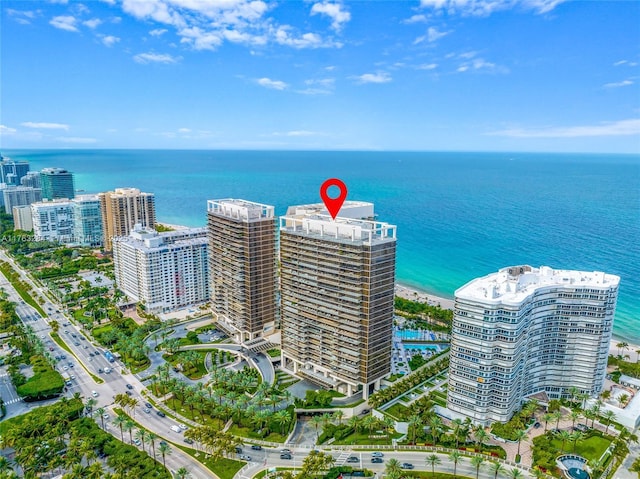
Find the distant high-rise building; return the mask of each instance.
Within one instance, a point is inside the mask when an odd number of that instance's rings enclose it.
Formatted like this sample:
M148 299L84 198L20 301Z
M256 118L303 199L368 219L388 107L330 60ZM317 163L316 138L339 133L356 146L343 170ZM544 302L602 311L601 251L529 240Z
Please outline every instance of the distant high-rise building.
M24 231L33 231L32 214L30 204L25 206L14 206L12 211L14 224L14 229Z
M36 171L30 171L20 179L20 185L23 186L35 188L41 188L41 177L40 172Z
M447 407L482 424L494 421L507 422L527 399L534 398L545 404L551 399L567 398L574 387L582 394L598 396L604 384L619 282L618 276L597 272L557 270L547 267L513 266L471 281L456 291L451 345Z
M34 235L37 240L45 240L69 244L73 243L74 225L74 208L72 200L56 200L31 203L31 209Z
M208 301L210 297L210 285L207 246L207 228L198 228L159 233L138 226L127 236L120 236L113 239L113 252L116 281L117 285L127 296L136 301L143 302L148 312L163 312Z
M134 188L118 188L113 191L98 194L100 201L102 218L105 250L111 250L111 246L112 238L119 236L127 236L135 225L139 224L143 227L150 228L154 228L156 223L155 206L155 194L142 192L138 189Z
M74 217L74 243L82 246L93 247L100 247L103 243L103 226L100 201L97 195L78 195L73 199Z
M45 168L40 172L41 178L42 197L49 200L60 199L72 199L75 195L73 174L65 169L59 168Z
M42 200L41 188L36 188L20 186L10 186L12 187L7 187L2 190L5 212L8 214L12 214L14 206L25 206Z
M237 339L243 342L261 336L269 327L273 328L277 317L276 296L276 220L274 214L274 207L239 199L208 200L208 227L211 286L211 293L214 311L219 315L219 319L231 328Z
M280 271L282 354L283 367L314 382L350 395L362 390L364 398L380 387L380 380L390 371L394 301L396 246L396 227L382 222L358 219L357 216L373 217L373 204L347 201L341 211L353 218L339 216L334 221L330 216L313 213L318 205L290 207L287 215L280 218Z
M14 161L4 157L0 162L0 183L3 183L14 186L20 185L21 178L25 176L29 171L29 163L25 161Z

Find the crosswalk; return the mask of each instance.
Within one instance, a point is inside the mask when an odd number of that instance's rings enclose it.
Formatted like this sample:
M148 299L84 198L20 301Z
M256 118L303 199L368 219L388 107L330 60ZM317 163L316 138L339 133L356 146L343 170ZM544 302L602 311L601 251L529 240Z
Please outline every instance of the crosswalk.
M335 464L337 465L335 466L340 466L344 465L347 459L347 458L351 456L351 451L349 450L343 450L340 455L336 460Z
M11 405L22 401L22 399L20 397L5 401L4 405Z

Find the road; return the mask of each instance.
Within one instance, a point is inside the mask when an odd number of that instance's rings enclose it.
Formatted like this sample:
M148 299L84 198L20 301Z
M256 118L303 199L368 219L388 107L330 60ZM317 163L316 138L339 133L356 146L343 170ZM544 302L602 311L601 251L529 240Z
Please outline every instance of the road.
M336 460L336 465L350 465L356 468L366 468L375 472L379 478L383 474L386 462L391 458L395 458L401 463L410 463L414 465L416 470L431 471L431 466L425 462L426 457L430 455L430 452L406 452L384 451L383 463L371 463L371 451L360 451L338 450L329 452ZM245 447L243 452L251 456L251 460L248 465L236 475L236 479L250 479L259 471L268 467L300 467L309 450L292 448L292 460L280 459L280 450L266 448L261 451L254 451L249 448ZM460 458L457 467L457 474L475 478L476 472L475 468L470 463L469 458ZM447 454L437 453L442 464L435 467L436 471L453 474L454 466ZM479 477L486 479L493 479L495 475L488 470L488 461L481 467ZM356 463L346 463L346 459L352 456L356 457L360 460ZM532 476L526 471L521 470L525 479ZM505 466L509 472L510 466Z

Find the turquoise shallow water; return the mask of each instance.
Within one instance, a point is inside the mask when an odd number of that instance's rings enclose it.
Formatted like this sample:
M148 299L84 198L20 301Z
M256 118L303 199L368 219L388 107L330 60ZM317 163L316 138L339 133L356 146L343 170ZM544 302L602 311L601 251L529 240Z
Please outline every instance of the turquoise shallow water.
M397 281L429 292L451 297L455 289L474 278L513 264L547 265L557 268L605 271L622 277L614 333L630 342L640 344L640 156L627 155L496 153L329 152L122 150L2 151L4 156L31 161L33 170L51 166L65 167L76 174L76 187L91 193L130 185L156 194L158 219L166 222L196 226L206 225L206 199L237 197L275 205L277 214L283 214L288 205L320 201L319 187L326 178L339 177L349 188L348 199L374 202L379 219L398 225Z

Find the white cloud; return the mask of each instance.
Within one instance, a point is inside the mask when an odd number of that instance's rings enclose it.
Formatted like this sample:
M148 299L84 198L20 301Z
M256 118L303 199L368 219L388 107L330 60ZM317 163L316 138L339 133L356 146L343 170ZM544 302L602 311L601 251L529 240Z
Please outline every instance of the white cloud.
M138 54L133 57L134 61L141 64L158 63L171 64L179 62L183 58L179 57L175 57L169 54L160 54L150 52Z
M57 141L65 143L83 144L87 144L96 143L97 139L93 138L83 137L57 137L56 140Z
M121 38L110 35L100 35L101 40L104 45L108 47L112 46L120 41L120 39Z
M632 67L639 65L637 64L639 63L627 60L621 60L616 62L612 65L616 66L620 66L624 65Z
M368 73L357 76L352 78L356 80L357 82L362 84L371 83L387 83L392 81L390 74L386 72L379 72L375 73Z
M435 42L441 38L451 33L451 31L440 31L434 27L429 27L426 34L417 38L413 43L416 44L423 43L426 39L430 43Z
M160 36L161 36L168 31L167 29L163 29L157 28L159 29L154 29L149 32L150 35L159 37Z
M256 80L257 84L266 88L278 90L283 90L288 88L288 84L282 81L269 79L269 78L264 77Z
M300 33L288 25L280 25L275 19L266 17L266 12L275 5L260 0L122 0L123 11L139 19L161 23L167 27L173 27L180 38L180 43L187 45L196 50L215 50L225 42L230 42L248 45L264 45L268 43L274 43L300 49L304 48L341 47L342 43L321 36L313 32ZM331 3L327 0L317 2L316 13L328 15L332 18L334 26L343 25L350 17L350 13L346 12L340 3ZM151 36L162 36L169 28L156 28L150 31Z
M463 63L457 68L457 72L475 71L489 73L497 73L504 74L509 73L509 69L507 68L485 60L481 58L474 58L471 60Z
M422 64L417 66L416 69L421 70L433 70L437 68L438 66L438 64L434 63L431 63L427 64Z
M24 122L20 124L25 127L31 128L42 129L58 129L69 130L69 125L65 124L58 123L40 122Z
M519 138L563 138L586 137L615 136L640 135L640 119L629 119L612 122L606 122L596 125L573 126L567 127L553 127L526 129L520 128L512 128L488 133L489 135Z
M15 134L18 131L14 128L8 127L4 125L0 124L0 136L7 136Z
M68 31L77 32L78 30L75 25L77 21L75 17L68 15L61 16L57 16L52 19L49 23L56 28Z
M102 23L102 20L98 19L99 18L95 18L83 22L83 25L87 26L89 28L94 29Z
M30 20L32 20L40 15L40 11L21 10L17 10L9 8L8 7L5 11L9 16L13 17L15 21L21 24L31 24Z
M407 24L420 23L424 23L428 20L426 16L422 14L416 14L409 18L404 20L403 23Z
M309 95L325 95L332 94L334 90L335 79L331 78L327 78L323 79L315 79L305 80L304 84L308 87L302 90L297 90L297 93Z
M292 130L294 131L280 132L276 132L272 133L272 136L301 137L320 136L325 136L325 133L306 130Z
M421 0L420 3L422 7L445 12L449 14L459 14L463 16L487 16L495 12L499 11L512 9L531 10L538 14L542 14L550 12L557 6L567 0Z
M344 7L339 3L332 3L324 0L322 3L316 3L312 6L311 15L321 14L330 17L332 20L332 28L337 31L341 30L342 26L351 19L351 13L343 9Z
M190 133L191 131L191 129L187 128L179 128L178 131L180 133Z
M633 85L635 83L631 80L622 80L624 81L608 83L603 85L603 88L609 89L612 88L616 88Z

